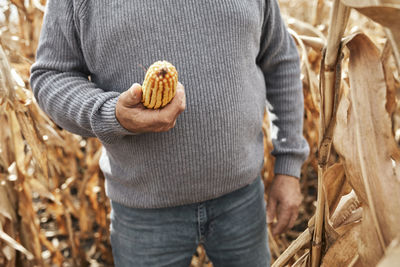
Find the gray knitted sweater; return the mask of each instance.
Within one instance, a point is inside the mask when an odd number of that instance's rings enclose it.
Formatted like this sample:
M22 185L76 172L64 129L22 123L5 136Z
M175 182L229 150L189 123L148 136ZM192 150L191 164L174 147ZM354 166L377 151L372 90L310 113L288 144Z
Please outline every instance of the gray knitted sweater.
M41 34L36 60L31 70L31 85L39 105L56 123L67 130L79 135L97 137L103 144L100 166L106 177L106 190L108 197L117 202L136 208L154 208L167 207L204 201L229 193L250 183L259 175L263 162L263 143L262 124L267 98L277 118L274 122L279 129L272 154L276 157L275 173L299 176L300 168L308 153L308 146L302 135L303 101L298 54L295 46L282 21L276 0L49 0ZM115 108L118 96L135 82L142 83L145 73L141 65L148 67L157 60L166 60L175 65L179 73L179 80L185 87L188 108L178 117L176 126L168 132L156 133L132 134L119 124L115 116Z

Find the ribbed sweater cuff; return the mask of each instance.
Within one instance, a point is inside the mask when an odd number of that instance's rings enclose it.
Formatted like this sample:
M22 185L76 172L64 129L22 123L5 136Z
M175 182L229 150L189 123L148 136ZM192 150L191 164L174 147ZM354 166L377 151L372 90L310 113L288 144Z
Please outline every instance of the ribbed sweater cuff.
M293 155L287 154L289 155L280 155L276 156L274 171L275 174L280 174L292 176L299 178L300 178L301 172L301 167L303 163L304 162L302 157L301 156Z
M94 130L96 135L102 142L107 143L112 143L116 140L126 135L135 135L135 134L124 128L119 122L116 117L115 112L116 104L119 97L115 97L105 101L100 110L99 115L95 117Z

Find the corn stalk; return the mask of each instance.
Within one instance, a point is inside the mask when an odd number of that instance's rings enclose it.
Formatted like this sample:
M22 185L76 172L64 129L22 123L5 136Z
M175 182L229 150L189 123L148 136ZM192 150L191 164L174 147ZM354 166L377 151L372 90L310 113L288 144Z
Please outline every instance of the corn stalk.
M14 163L11 164L8 171L14 178L5 182L8 197L16 201L12 203L8 202L2 204L10 203L8 215L13 210L12 214L19 214L19 216L8 217L16 226L18 232L13 236L9 236L3 232L1 237L8 245L24 254L27 258L20 258L20 263L23 266L32 266L35 264L45 265L41 259L41 252L38 231L39 227L35 218L34 210L28 208L24 210L24 205L28 206L32 206L31 199L31 192L22 176L26 176L26 165L24 162L24 147L23 136L32 135L30 127L26 124L29 119L25 114L22 105L18 101L24 101L21 94L17 96L16 92L17 86L12 76L6 55L0 45L0 61L2 97L2 105L7 111L5 117L10 126L11 132L11 149L15 151ZM28 143L35 142L34 138L26 138ZM32 152L40 153L39 149L33 149ZM21 244L12 238L17 238L20 240ZM11 258L9 264L15 259Z
M335 121L333 117L335 108L335 102L337 101L339 87L338 82L342 78L337 76L337 66L340 59L341 49L341 39L344 33L350 13L350 9L346 7L338 0L334 1L330 17L331 25L329 29L327 42L325 56L321 65L320 90L321 97L320 116L320 122L319 147L318 188L317 206L315 218L315 225L312 242L311 259L311 267L319 266L321 258L321 253L323 242L323 235L326 202L324 188L323 189L324 177L327 169L327 165L331 151L333 129Z

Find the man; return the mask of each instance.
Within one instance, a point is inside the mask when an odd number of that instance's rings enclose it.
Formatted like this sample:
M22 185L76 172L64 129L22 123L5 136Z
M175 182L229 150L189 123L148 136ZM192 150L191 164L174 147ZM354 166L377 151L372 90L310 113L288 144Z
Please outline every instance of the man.
M308 147L302 135L303 104L298 55L295 46L282 21L276 0L112 0L49 0L42 30L36 61L31 70L31 84L39 104L56 123L73 133L98 137L104 147L100 165L106 177L106 192L112 203L111 226L111 243L116 266L188 266L198 244L202 243L215 266L264 266L269 264L263 189L260 173L263 162L263 146L262 123L266 100L272 105L279 131L274 147L276 177L270 193L268 213L270 219L278 217L272 229L275 235L293 226L301 200L299 185L300 168L308 153ZM141 103L141 87L137 83L143 81L144 73L140 66L149 66L157 60L167 60L175 65L179 73L180 85L172 102L160 110L146 110Z

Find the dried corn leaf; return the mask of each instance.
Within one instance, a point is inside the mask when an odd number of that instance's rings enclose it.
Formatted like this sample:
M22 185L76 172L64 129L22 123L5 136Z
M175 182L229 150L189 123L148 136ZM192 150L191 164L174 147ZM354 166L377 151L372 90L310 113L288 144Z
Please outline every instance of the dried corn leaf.
M40 240L43 245L49 250L52 255L52 263L53 263L57 266L62 266L64 259L63 261L63 257L61 253L46 237L43 233L42 231L39 235Z
M10 110L9 115L9 119L10 123L9 127L11 128L11 137L13 144L14 148L14 152L17 168L25 177L26 173L24 161L25 153L25 146L19 123L15 112Z
M385 44L382 54L381 59L384 71L386 83L387 85L387 97L386 108L389 114L391 117L396 110L397 105L396 92L396 85L391 64L390 63L390 55L392 51L392 50L388 40Z
M0 104L1 104L5 101L3 100L9 99L13 102L15 95L13 91L14 87L14 84L11 78L12 76L10 70L11 69L8 62L7 58L2 47L0 45L0 99Z
M360 207L360 203L356 195L353 190L351 192L341 197L339 202L333 214L332 215L331 219L333 227L336 228L341 226L345 224L355 211Z
M393 0L370 0L366 1L358 0L342 0L343 3L348 6L354 8L361 13L370 18L381 25L391 30L386 30L386 35L391 42L397 65L400 72L400 25L399 21L400 15L400 5L399 1Z
M290 17L286 19L287 22L289 27L294 30L300 35L306 35L320 38L325 44L326 40L326 39L324 34L318 29L312 25L304 21L299 20L293 17Z
M11 149L9 145L10 141L10 135L11 135L9 127L3 127L1 131L0 132L0 164L3 168L7 168L11 163L13 161L12 156L12 152L9 150ZM7 116L3 115L1 116L0 117L0 125L8 125L8 123ZM0 112L5 112L3 111L2 110L2 106L0 106Z
M345 179L344 170L342 163L336 163L328 168L324 176L323 182L324 184L324 189L326 193L327 197L327 202L329 206L329 210L330 216L336 208L342 196L349 193L352 189Z
M397 147L391 131L391 121L386 110L386 87L384 74L379 51L369 38L362 34L355 34L347 43L350 52L349 67L350 89L350 97L342 96L337 115L337 123L334 133L334 147L344 161L346 176L363 204L364 203L361 242L369 246L361 245L359 249L360 258L363 263L376 264L383 253L384 249L400 231L400 187L399 178L393 169L392 156L397 153Z
M310 253L309 251L305 251L307 252L301 256L291 267L305 267L310 266Z
M378 263L377 267L389 267L398 266L400 262L400 239L395 239L390 245L388 249L384 258Z
M400 30L399 22L400 14L400 5L399 1L369 0L341 0L345 5L355 9L361 13L367 16L385 27L392 28Z
M337 241L332 245L324 256L322 260L321 267L336 267L349 266L350 263L357 254L357 246L360 235L361 230L360 223L352 225L351 229L346 231L343 235L339 237Z
M311 65L308 59L308 53L305 45L303 41L297 33L293 30L289 29L289 32L294 38L297 42L299 46L301 51L302 73L305 77L305 81L302 82L309 86L308 87L308 88L311 93L312 98L314 106L317 110L319 113L320 97L318 89L318 85L316 82L317 80L314 73L311 68Z
M32 178L28 180L29 185L32 190L33 191L37 193L41 196L55 202L56 200L53 194L41 183L36 179Z
M41 248L39 234L39 226L38 221L36 218L36 214L33 208L31 187L30 189L28 183L21 183L21 190L18 191L18 213L21 219L19 227L19 235L21 240L21 244L33 254L37 263L42 264L41 252Z
M0 215L3 216L13 222L14 222L16 221L16 217L15 208L11 201L10 200L8 192L7 187L6 185L1 185L0 188Z
M24 247L2 230L0 228L0 239L4 241L7 244L14 249L19 251L26 255L26 257L30 260L34 259L34 258L33 254L26 249Z
M289 247L283 253L278 259L279 260L275 261L272 267L284 266L286 265L288 260L294 256L303 246L311 241L311 237L312 237L310 232L307 228L295 241L293 241Z
M47 157L46 148L41 140L38 136L34 121L33 121L28 112L26 113L18 112L17 115L21 129L21 131L27 143L32 151L33 155L39 166L43 172L46 179L48 178L48 161Z

